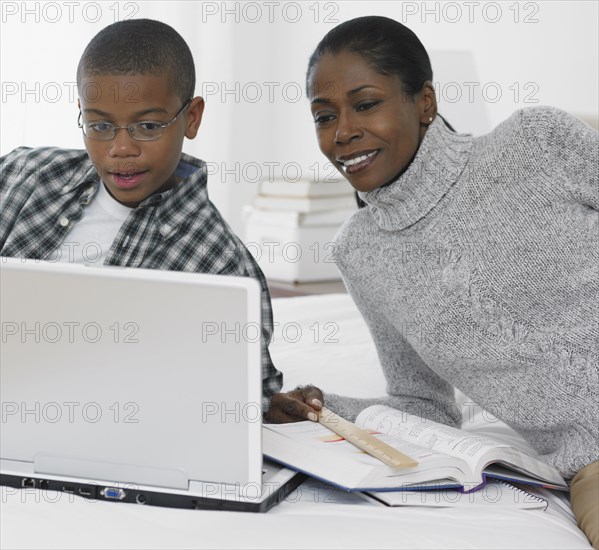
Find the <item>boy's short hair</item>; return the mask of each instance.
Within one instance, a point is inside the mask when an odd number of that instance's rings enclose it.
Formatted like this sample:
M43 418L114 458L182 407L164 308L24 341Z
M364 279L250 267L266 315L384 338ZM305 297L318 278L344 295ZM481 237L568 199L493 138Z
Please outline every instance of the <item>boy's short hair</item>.
M159 76L167 74L176 94L184 101L193 97L195 88L195 68L192 54L185 40L170 26L158 21L147 19L133 19L114 23L100 31L90 42L83 53L77 68L77 84L80 92L82 79L87 76L140 74Z

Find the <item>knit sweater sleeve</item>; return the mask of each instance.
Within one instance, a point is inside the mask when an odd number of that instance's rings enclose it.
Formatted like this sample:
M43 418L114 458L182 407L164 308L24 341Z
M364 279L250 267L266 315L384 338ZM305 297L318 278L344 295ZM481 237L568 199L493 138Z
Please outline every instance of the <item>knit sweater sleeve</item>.
M370 330L387 383L387 396L369 399L347 397L334 394L325 394L325 403L327 407L350 421L354 421L359 412L370 405L383 404L408 413L428 418L441 423L459 427L462 419L461 410L456 403L454 389L451 385L429 368L410 344L406 341L398 330L381 313L361 299L359 290L353 287L351 282L346 280L347 287L363 316Z
M559 109L547 107L524 109L520 113L523 128L529 142L536 145L540 169L555 181L564 181L573 200L599 211L599 134L590 126L571 115Z

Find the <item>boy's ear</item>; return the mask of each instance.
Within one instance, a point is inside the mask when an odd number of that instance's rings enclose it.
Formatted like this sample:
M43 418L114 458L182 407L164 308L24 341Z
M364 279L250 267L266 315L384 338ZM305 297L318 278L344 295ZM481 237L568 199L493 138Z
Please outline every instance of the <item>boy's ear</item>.
M205 105L204 99L199 96L193 99L187 111L186 123L187 125L185 135L188 139L194 139L196 136L201 123L203 113Z

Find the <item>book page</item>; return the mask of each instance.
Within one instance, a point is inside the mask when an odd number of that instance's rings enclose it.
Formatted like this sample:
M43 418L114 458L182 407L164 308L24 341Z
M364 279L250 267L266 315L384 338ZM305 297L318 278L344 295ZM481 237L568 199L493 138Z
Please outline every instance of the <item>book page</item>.
M375 435L400 451L416 459L419 463L414 467L394 468L367 454L321 424L307 421L287 424L263 424L263 451L266 456L287 466L304 472L312 476L348 490L379 490L424 487L462 487L466 483L482 483L482 477L473 475L462 460L385 435Z
M269 424L264 427L320 450L328 449L352 457L356 462L375 467L385 466L381 461L369 455L330 430L320 424L312 422L299 422L286 424ZM442 465L447 465L446 457L432 449L416 446L407 441L402 441L384 434L377 434L377 438L413 458L420 463L431 463L435 461Z
M489 438L472 434L458 429L416 416L382 405L374 405L361 412L356 420L356 424L364 428L390 435L401 440L464 460L472 471L476 472L479 463L488 452L499 447L508 447Z
M374 405L362 411L356 420L357 425L384 433L413 444L429 448L448 455L462 459L475 474L480 474L491 464L499 462L528 476L546 481L557 487L567 486L559 473L556 469L533 458L513 447L483 436L478 435L406 413L383 405Z

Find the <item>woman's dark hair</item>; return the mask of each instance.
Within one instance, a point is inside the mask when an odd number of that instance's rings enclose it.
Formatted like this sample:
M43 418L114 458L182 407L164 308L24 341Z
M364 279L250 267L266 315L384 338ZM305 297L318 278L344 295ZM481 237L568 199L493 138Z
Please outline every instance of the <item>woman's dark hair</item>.
M147 19L133 19L116 22L103 29L95 35L82 54L77 71L77 83L79 87L84 76L141 74L168 77L176 94L185 102L194 95L195 81L195 68L192 54L185 40L171 26L158 21Z
M306 79L307 92L310 96L309 82L312 71L322 56L329 53L336 54L342 51L349 51L362 55L376 72L385 75L397 75L402 81L405 93L410 97L414 97L420 91L427 80L432 82L433 74L429 57L424 47L414 32L402 24L392 19L379 16L365 16L342 23L327 33L317 46L309 61Z

